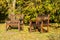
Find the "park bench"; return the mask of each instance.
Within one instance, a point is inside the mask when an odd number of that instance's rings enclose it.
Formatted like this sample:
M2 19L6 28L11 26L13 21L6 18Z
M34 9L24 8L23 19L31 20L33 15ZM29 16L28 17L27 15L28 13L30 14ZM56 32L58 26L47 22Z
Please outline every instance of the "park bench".
M41 25L41 21L42 22L40 17L38 15L35 19L35 21L31 20L29 22L30 28L29 28L31 33L31 31L40 31L41 27L40 29Z
M42 33L44 29L43 28L45 25L47 27L47 31L49 31L49 15L38 15L36 18L35 22L33 22L31 19L30 21L29 25L30 23L30 30L31 32L33 27L34 29L34 25L35 23L35 30L37 31L41 31Z
M40 15L41 21L41 32L44 32L44 29L47 33L49 30L49 23L50 15L49 14L45 14L41 16ZM44 27L47 27L45 30Z
M8 28L12 26L13 27L18 26L18 30L20 30L20 22L17 18L16 20L16 15L12 14L9 14L8 19L6 21L6 30L10 29Z

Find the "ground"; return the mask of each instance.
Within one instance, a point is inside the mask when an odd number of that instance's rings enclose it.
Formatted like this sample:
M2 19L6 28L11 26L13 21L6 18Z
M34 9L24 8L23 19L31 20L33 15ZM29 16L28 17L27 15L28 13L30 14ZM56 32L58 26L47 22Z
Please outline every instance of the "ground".
M6 24L0 24L0 40L49 40L48 36L51 34L59 34L60 33L60 29L55 29L51 27L50 26L49 32L42 33L38 32L31 32L31 33L28 31L28 27L30 26L24 26L24 30L22 31L18 31L18 29L13 29L6 31Z

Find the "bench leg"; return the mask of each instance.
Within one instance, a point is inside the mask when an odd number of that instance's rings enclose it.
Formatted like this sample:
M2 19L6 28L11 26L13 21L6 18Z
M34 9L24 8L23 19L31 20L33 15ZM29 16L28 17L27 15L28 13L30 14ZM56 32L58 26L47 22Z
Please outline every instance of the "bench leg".
M49 18L48 20L47 31L48 33L49 31Z
M41 34L43 31L43 22L42 20L41 27Z
M32 26L30 24L30 32L32 32Z
M20 23L18 23L18 29L20 32Z
M48 22L47 28L47 32L49 32L49 24Z
M23 20L22 22L22 31L24 27L24 25Z
M6 31L8 31L9 25L10 24L6 24Z

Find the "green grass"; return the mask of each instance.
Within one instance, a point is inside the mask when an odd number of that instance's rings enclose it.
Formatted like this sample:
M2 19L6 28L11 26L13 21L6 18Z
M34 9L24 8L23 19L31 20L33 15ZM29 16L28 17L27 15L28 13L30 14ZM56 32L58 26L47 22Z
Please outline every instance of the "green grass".
M28 27L30 26L24 26L24 30L22 31L18 31L18 29L13 29L6 31L6 24L0 24L0 40L49 40L48 37L50 34L59 34L60 33L60 29L55 29L50 27L50 31L46 33L34 32L30 32L32 33L28 32Z

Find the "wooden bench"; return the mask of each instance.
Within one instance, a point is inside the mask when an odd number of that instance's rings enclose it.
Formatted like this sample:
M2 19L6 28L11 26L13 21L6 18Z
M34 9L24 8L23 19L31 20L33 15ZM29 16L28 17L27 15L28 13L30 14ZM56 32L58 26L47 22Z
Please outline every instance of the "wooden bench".
M46 26L47 27L47 31L49 31L49 19L50 15L49 14L47 15L39 15L36 17L35 26L36 24L36 29L34 30L38 31L39 28L39 31L43 32L44 30L43 31L44 28L42 27ZM33 24L34 24L32 20L31 19L29 24L30 26L30 33L32 30L32 28L34 28Z
M35 20L36 21L31 20L29 21L30 29L29 27L30 31L31 32L34 30L35 31L40 31L41 27L40 29L41 25L41 22L40 17L36 17ZM32 30L32 29L33 29L33 30Z
M41 21L41 32L44 32L44 28L42 27L46 26L47 28L46 32L47 31L48 33L49 29L49 23L50 15L48 14L46 15L40 15L38 19L36 20L40 19ZM38 23L38 22L37 21L37 23Z
M18 30L20 31L20 21L16 19L15 15L13 14L9 14L8 19L6 21L6 29L7 31L9 27L12 26L18 26Z

